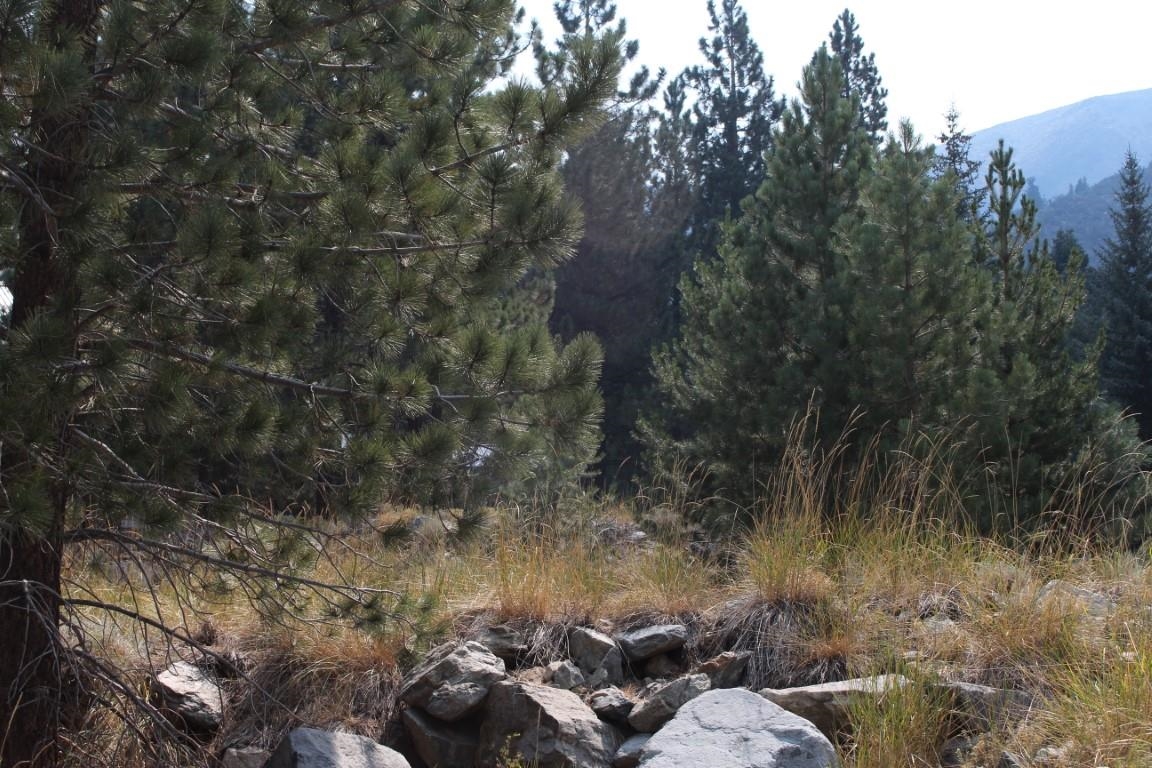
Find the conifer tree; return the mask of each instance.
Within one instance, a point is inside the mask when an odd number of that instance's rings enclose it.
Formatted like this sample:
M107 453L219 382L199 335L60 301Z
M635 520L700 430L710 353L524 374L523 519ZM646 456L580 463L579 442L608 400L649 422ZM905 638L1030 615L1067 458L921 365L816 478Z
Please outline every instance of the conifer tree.
M987 191L980 174L981 163L971 158L971 136L964 132L960 125L960 115L954 104L945 115L946 128L937 138L938 143L935 165L936 174L942 177L950 173L957 193L959 214L967 221L975 223L983 216Z
M873 156L871 138L859 128L856 97L844 98L839 62L822 47L803 72L800 96L784 113L772 153L768 154L766 179L740 219L726 228L718 259L699 258L693 274L682 279L683 321L676 342L655 356L654 368L660 403L638 426L655 465L669 465L681 459L706 463L718 485L745 499L754 491L752 466L772 463L779 455L794 415L810 401L830 411L847 405L846 354L851 343L841 312L853 288L844 270L841 253L834 247L835 231L845 218L856 214L861 179ZM835 423L838 415L830 413L826 423Z
M1106 341L1101 360L1102 388L1116 401L1136 413L1142 439L1152 439L1152 204L1149 200L1149 189L1136 156L1128 151L1121 170L1119 188L1116 193L1114 209L1110 211L1115 235L1106 241L1101 251L1101 289Z
M63 675L59 622L75 605L60 571L64 544L106 544L141 557L163 553L170 565L182 561L172 540L184 528L228 532L265 565L240 567L244 580L269 572L285 590L295 581L260 539L244 539L270 497L279 511L316 509L319 495L330 514L355 515L387 497L433 502L476 479L515 476L543 454L594 444L599 401L595 389L599 350L589 337L557 347L542 324L497 321L499 303L531 268L551 268L569 255L580 221L556 174L562 147L589 127L616 90L620 41L616 33L572 39L562 77L545 89L514 81L491 89L516 46L510 0L219 3L212 0L163 0L154 4L0 0L0 266L9 271L13 305L0 342L0 486L0 622L8 638L0 647L0 765L56 766ZM90 657L79 655L69 674L103 674ZM141 535L122 534L117 523L128 515L143 524ZM224 556L209 558L216 569L236 565Z
M876 143L882 142L888 129L886 100L888 91L882 85L882 79L876 66L874 53L864 54L864 43L859 34L859 28L854 15L846 8L835 22L829 37L831 51L838 57L842 70L843 93L845 97L854 93L859 100L860 126L871 135Z
M750 33L746 13L737 0L708 0L709 28L710 37L701 38L698 46L707 63L687 69L682 75L685 88L695 93L696 98L691 110L691 149L688 158L698 179L699 190L696 205L688 222L690 252L707 257L713 256L719 237L719 227L726 215L738 217L741 202L754 191L764 176L764 158L772 143L772 129L781 114L783 103L775 97L773 78L763 71L763 56Z

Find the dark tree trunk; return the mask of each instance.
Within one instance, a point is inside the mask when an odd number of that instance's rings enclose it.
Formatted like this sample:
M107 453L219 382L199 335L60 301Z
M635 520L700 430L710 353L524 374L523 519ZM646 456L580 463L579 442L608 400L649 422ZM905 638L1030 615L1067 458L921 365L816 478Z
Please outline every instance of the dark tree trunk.
M66 478L53 476L43 457L58 468L66 465L66 445L72 405L56 401L49 404L56 442L49 445L5 445L0 458L0 486L11 487L40 473L46 474L52 514L48 523L33 527L18 521L0 527L0 768L54 768L59 762L58 738L62 682L59 636L62 533L69 492ZM32 111L24 138L34 148L26 154L25 177L33 181L35 194L25 201L18 220L19 258L10 287L14 295L9 328L17 330L41 313L49 313L58 321L53 329L76 342L76 231L83 228L91 118L88 104L81 101L69 113ZM93 63L102 0L58 0L46 15L38 36L43 46L63 50L79 45ZM44 393L30 392L26 396L34 398Z
M7 768L50 768L58 764L57 734L60 714L61 672L57 651L60 583L60 529L57 525L46 537L15 530L6 531L0 538L0 627L4 639L0 643L0 713L1 723L0 766Z

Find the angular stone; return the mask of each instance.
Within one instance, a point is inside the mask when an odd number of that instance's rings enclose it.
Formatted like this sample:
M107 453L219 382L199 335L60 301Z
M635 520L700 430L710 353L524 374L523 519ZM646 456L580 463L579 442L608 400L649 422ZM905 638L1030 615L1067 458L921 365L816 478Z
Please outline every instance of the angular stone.
M347 733L331 732L307 728L296 728L283 739L266 764L264 768L412 768L407 760L397 752L368 738Z
M171 714L174 719L186 725L189 729L202 733L215 732L220 726L224 712L223 696L219 684L198 667L190 663L181 661L173 664L155 676L151 683L152 694L158 708Z
M619 731L596 717L595 713L572 692L549 687L507 681L493 684L485 710L486 716L480 732L480 740L476 765L496 765L502 751L506 749L527 763L540 768L607 768L622 740Z
M628 717L635 706L634 702L625 696L618 688L610 687L593 692L589 698L589 705L598 717L613 724L624 726L628 724Z
M683 625L657 625L629 631L618 634L616 640L627 659L634 662L646 660L658 654L676 650L684 646L688 636L688 629Z
M585 684L585 678L582 672L573 662L566 660L561 660L548 665L550 673L551 684L555 687L566 690L570 690Z
M708 675L698 674L685 676L666 684L658 686L633 709L628 718L629 725L638 732L653 733L672 718L683 705L708 691L710 686Z
M478 744L478 735L474 724L470 726L459 723L445 723L430 717L415 708L405 708L401 715L404 726L419 757L430 768L457 766L473 766Z
M700 664L694 672L708 675L713 689L733 688L742 686L746 669L752 654L748 651L726 651Z
M850 704L859 697L882 697L888 690L908 684L908 679L898 675L884 675L873 677L784 689L762 689L758 695L815 724L829 739L833 739L849 725L848 712Z
M221 768L263 768L267 762L271 754L268 750L256 747L246 747L242 748L230 748L225 750L221 758Z
M478 633L474 640L484 646L495 655L506 660L514 659L528 651L527 637L523 631L504 625L487 626Z
M445 722L456 721L477 710L487 695L492 684L507 678L504 662L481 644L471 641L458 645L446 644L434 650L425 662L410 673L401 688L400 699L409 705L417 707Z
M651 734L637 734L628 738L620 747L614 756L612 764L613 768L636 768L640 763L644 747L651 738Z
M593 629L581 627L573 630L569 638L569 650L572 659L589 678L591 687L599 687L603 685L617 685L623 682L623 656L618 646L609 636Z
M833 745L813 724L744 689L727 689L707 692L684 705L672 720L649 740L642 751L640 768L683 768L690 765L711 768L833 768L839 764Z

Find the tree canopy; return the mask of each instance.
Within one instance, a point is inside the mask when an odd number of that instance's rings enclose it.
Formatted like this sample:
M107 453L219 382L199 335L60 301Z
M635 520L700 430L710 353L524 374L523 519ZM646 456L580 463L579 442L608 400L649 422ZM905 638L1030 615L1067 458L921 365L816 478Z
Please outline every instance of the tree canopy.
M0 623L22 641L0 649L0 718L8 727L1 763L53 766L61 676L58 624L69 603L60 568L64 543L100 539L147 553L155 539L120 534L122 520L138 521L148 531L242 529L243 521L275 509L357 515L387 497L468 506L481 486L529 475L561 452L589 458L596 442L598 346L587 336L558 347L537 315L510 312L508 302L533 268L549 269L569 256L580 227L579 210L563 196L558 170L562 147L594 126L617 87L622 45L618 32L567 36L563 71L545 88L503 76L518 45L510 0L262 2L171 0L153 3L1 0L0 19L0 269L9 270L13 303L0 346L0 562Z

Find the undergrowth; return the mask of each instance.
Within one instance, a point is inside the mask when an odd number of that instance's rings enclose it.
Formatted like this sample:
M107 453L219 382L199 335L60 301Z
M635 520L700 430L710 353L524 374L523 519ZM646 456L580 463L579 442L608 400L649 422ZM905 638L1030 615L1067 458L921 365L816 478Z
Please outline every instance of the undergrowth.
M370 523L352 527L323 522L323 534L306 540L312 556L300 556L297 575L320 582L354 583L377 591L353 608L292 592L290 610L255 611L244 583L162 578L91 549L70 559L71 581L93 594L201 638L203 648L238 667L224 683L230 701L226 725L213 741L188 745L167 743L144 721L113 720L97 703L69 731L67 765L206 765L228 745L273 746L286 730L302 723L386 737L394 724L402 675L434 644L500 623L524 629L529 645L523 664L543 663L562 656L568 627L618 628L675 619L691 625L685 668L725 650L751 651L746 686L783 687L901 671L915 683L852 708L853 732L839 745L845 768L938 765L948 737L948 705L923 680L956 680L1030 692L1039 702L1023 721L995 729L967 748L968 766L987 764L989 754L1045 755L1046 766L1134 766L1152 763L1152 575L1146 557L1098 537L1034 528L981 537L964 516L964 500L930 450L897 452L850 475L798 447L765 482L762 499L745 511L752 523L718 540L687 524L700 510L691 486L703 477L689 470L624 500L581 495L549 504L547 516L520 507L493 506L480 533L463 537L452 511L385 507ZM149 674L180 655L204 662L203 653L160 641L131 620L84 612L78 616L87 649L143 684ZM1097 617L1076 600L1041 599L1045 585L1056 579L1102 598L1112 609Z

